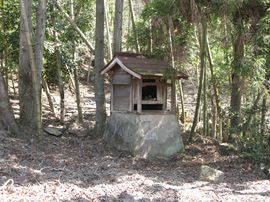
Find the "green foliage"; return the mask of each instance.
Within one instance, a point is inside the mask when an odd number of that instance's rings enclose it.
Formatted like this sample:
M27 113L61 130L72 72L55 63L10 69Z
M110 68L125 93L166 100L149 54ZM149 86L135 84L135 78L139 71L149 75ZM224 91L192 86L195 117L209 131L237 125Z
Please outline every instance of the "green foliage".
M17 69L19 61L19 56L18 58L19 52L19 29L20 25L19 18L20 20L19 6L19 2L15 0L11 0L7 1L4 1L4 7L0 7L2 16L1 17L2 22L0 23L3 23L2 32L0 32L0 52L5 51L5 59L6 63L5 67L7 71L13 71Z
M256 44L258 44L259 52L259 53L264 54L269 54L270 50L270 14L270 9L269 7L266 11L265 15L262 18L258 23L257 25L258 29L256 33Z
M256 130L258 127L259 122L255 122L254 124L250 125L250 136L242 139L243 149L243 155L252 159L258 162L261 162L270 163L270 158L269 160L270 152L270 136L268 135L258 133L258 131Z
M165 17L170 15L173 11L173 9L175 5L175 0L166 0L168 1L160 0L154 0L147 4L146 5L142 13L142 18L145 20L154 17Z
M45 60L43 72L43 76L47 79L48 83L57 84L56 64L55 51L55 47L56 43L60 48L61 60L61 67L64 81L67 82L69 78L68 77L69 72L72 72L75 66L79 64L80 57L75 61L73 58L73 44L75 41L77 53L79 49L79 53L83 55L88 53L86 48L84 48L84 44L78 36L74 29L67 20L63 18L61 13L55 8L53 10L53 4L49 4L48 8L46 36L47 40L45 42L45 53L44 51ZM75 20L76 24L90 39L94 39L94 18L95 0L80 0L78 1L74 1L74 8ZM70 5L68 0L63 6L68 14L70 10ZM56 42L54 37L53 32L56 32L57 38ZM55 18L55 26L53 23L53 18Z

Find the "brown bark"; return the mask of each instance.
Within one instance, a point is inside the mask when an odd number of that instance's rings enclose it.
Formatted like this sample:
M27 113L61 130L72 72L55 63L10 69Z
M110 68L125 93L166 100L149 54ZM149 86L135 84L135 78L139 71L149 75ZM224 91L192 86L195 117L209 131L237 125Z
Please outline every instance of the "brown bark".
M267 105L266 106L267 99L267 95L264 95L262 101L261 112L261 116L260 129L260 133L263 135L265 132L266 125L266 121Z
M203 16L201 16L201 25L202 27L201 32L199 35L200 53L200 67L201 67L200 71L199 86L197 96L196 106L195 113L191 130L189 137L189 142L191 142L196 128L199 114L199 110L200 106L201 98L203 83L203 77L205 66L206 45L206 40L207 26L207 22L205 17ZM200 29L199 30L200 32Z
M20 110L20 123L24 126L32 126L32 117L34 108L32 107L36 104L34 104L33 93L33 82L31 76L30 52L28 51L28 47L29 45L27 41L27 35L31 35L32 33L32 23L28 23L33 19L31 19L32 9L32 1L30 0L24 0L21 2L23 6L24 4L24 9L21 13L20 28L20 42L19 75L19 88ZM26 19L23 17L26 13ZM25 23L27 23L27 26L25 26Z
M72 48L73 61L75 63L74 72L74 74L75 89L76 101L78 114L78 118L79 122L83 122L83 118L82 111L81 103L80 90L79 83L78 68L76 62L76 43L74 39L73 41L73 50ZM71 17L73 21L75 21L74 8L74 4L73 0L70 1L71 11Z
M244 59L244 37L245 37L243 21L241 17L242 16L237 16L235 20L234 19L235 36L233 44L233 57L232 72L231 76L232 80L231 101L231 108L232 114L230 122L231 128L231 132L228 138L228 142L233 142L236 137L240 135L240 127L241 119L240 114L242 99L243 92L244 78L241 74L242 69L243 71Z
M95 132L96 136L102 137L103 135L105 125L106 115L105 101L104 80L104 76L100 74L100 70L104 67L104 0L98 0L100 1L96 1L96 26L95 35L96 39L95 48L95 90L96 112L96 117Z
M37 13L36 20L37 18L36 27L35 48L33 49L33 39L32 18L31 20L32 12L32 0L20 0L21 17L20 46L20 60L19 77L20 111L20 120L23 125L28 128L35 133L39 135L42 133L41 108L41 74L43 54L43 47L45 36L45 26L46 18L45 20L46 8L46 1L42 0L38 1Z
M205 136L209 135L207 133L208 122L207 113L207 71L206 67L204 67L203 84L203 135Z
M173 23L172 18L173 17L169 16L168 21L169 27L168 32L169 38L169 42L171 53L171 59L172 67L175 68L174 48L173 44L173 40L175 36L174 35L174 27ZM183 123L185 123L185 114L184 99L182 85L181 80L178 80L174 83L177 85L179 92L181 103L181 114L180 118ZM177 97L176 95L177 114L179 117L179 107L177 103Z
M209 65L211 77L211 81L213 89L215 101L215 103L213 103L213 108L217 108L212 110L215 112L215 116L216 116L213 123L213 127L216 128L216 124L214 127L214 124L218 123L221 118L221 111L219 95L218 96L218 91L216 83L217 82L216 77L214 73L213 62L210 46L208 39L208 37L206 38L207 48L207 54ZM213 136L216 137L216 130L213 130Z
M46 80L43 78L42 77L42 81L43 89L44 89L47 96L47 97L51 111L55 117L55 113L54 106L51 94Z
M114 29L114 35L113 52L120 52L122 49L122 26L123 8L123 0L116 0L115 3L115 12Z
M106 3L104 4L105 14L105 24L106 28L107 40L108 45L109 59L110 61L113 57L112 48L111 35L110 30L109 21L108 17L109 9Z
M132 0L129 0L129 4L131 19L133 32L135 40L136 50L137 53L141 52L140 51L140 49L138 39L136 27L135 21L135 17L133 8L133 4Z
M65 98L64 85L62 77L62 72L61 68L62 64L60 52L59 47L56 47L55 51L56 63L57 69L58 83L60 98L60 119L62 123L64 123L65 117Z
M0 130L6 130L11 132L15 134L19 134L19 128L15 120L14 116L13 111L10 105L8 95L6 89L5 82L4 84L4 79L0 70Z

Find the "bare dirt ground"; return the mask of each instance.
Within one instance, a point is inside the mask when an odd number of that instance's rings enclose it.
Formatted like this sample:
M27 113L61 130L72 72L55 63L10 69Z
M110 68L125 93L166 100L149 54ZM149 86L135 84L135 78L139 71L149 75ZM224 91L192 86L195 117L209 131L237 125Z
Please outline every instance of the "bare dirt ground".
M135 158L127 154L108 148L101 139L97 139L92 136L91 128L94 120L94 106L92 88L85 85L81 89L85 123L81 125L76 122L75 102L71 95L67 95L67 121L65 126L61 128L63 135L56 137L45 134L42 140L32 137L15 137L0 131L0 201L111 201L239 201L270 201L270 182L255 163L234 155L228 156L220 156L215 141L196 135L194 143L186 145L184 155L179 155L170 160L159 160L155 159L149 160ZM219 184L199 181L200 165L207 165L225 172L225 180ZM57 119L51 117L48 113L46 104L43 109L48 118L44 120L45 125L61 126ZM187 138L184 133L183 140Z
M61 137L45 136L44 140L39 142L33 139L21 139L7 136L1 132L0 155L0 201L270 201L270 181L266 179L263 173L253 163L235 156L220 156L214 143L210 140L197 136L194 144L186 146L185 155L176 157L170 160L150 160L138 159L123 153L107 149L102 141L88 137L78 137L71 135L65 135ZM208 165L226 172L224 183L214 184L198 180L201 165Z

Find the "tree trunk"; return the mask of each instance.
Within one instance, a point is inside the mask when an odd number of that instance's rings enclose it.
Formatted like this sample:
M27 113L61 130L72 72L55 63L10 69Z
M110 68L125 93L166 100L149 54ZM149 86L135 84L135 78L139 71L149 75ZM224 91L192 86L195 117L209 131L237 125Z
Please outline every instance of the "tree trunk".
M105 14L105 20L106 32L107 36L108 48L109 56L110 58L108 59L112 59L113 56L112 49L111 37L110 30L108 15L109 10L108 9L107 3L104 4ZM107 1L108 3L108 0Z
M95 35L96 39L95 48L95 90L96 112L96 119L95 132L96 136L102 137L103 135L105 125L106 115L105 101L104 80L104 76L100 74L100 70L104 67L104 0L98 0L100 1L96 1L96 26Z
M14 116L13 111L10 105L8 95L6 89L5 82L4 84L4 79L0 70L0 130L6 130L11 132L15 134L19 134L19 128L15 120Z
M171 53L171 55L172 67L175 68L174 49L173 43L174 35L174 29L173 22L171 17L168 18L169 30L169 42ZM177 80L176 83L177 87L178 87L181 103L181 114L180 118L183 123L185 123L185 111L184 102L183 91L181 81ZM179 107L177 103L177 107L178 115L179 117Z
M258 107L258 104L262 95L262 92L259 91L257 94L257 95L255 99L251 108L251 112L248 115L246 121L243 125L243 137L245 137L247 132L250 128L249 129L250 125L250 124L252 120L252 118L256 116L256 112L255 112Z
M212 110L214 110L216 114L215 113L216 118L215 119L215 123L217 123L221 121L220 119L222 119L221 112L220 102L218 94L218 90L216 84L216 76L214 74L213 65L213 61L210 46L208 38L208 35L206 39L207 47L207 54L210 70L211 77L211 81L213 89L215 101L215 105L213 105L213 108L217 108ZM216 134L212 134L215 136L216 138ZM216 131L215 129L214 131ZM215 127L216 129L216 126Z
M62 123L64 123L65 117L65 98L64 85L62 77L62 69L61 71L62 64L60 52L59 47L56 47L55 50L56 63L57 69L58 80L58 84L60 96L60 119Z
M134 35L136 48L136 52L139 53L140 51L140 49L138 39L136 27L135 20L134 12L133 8L133 4L132 0L129 0L129 5L131 18L133 33Z
M38 3L36 21L35 45L34 50L34 57L36 72L37 75L35 76L36 78L35 84L36 86L34 87L35 91L34 96L35 96L36 104L34 111L35 115L36 122L38 130L38 134L42 134L42 114L41 110L42 106L41 100L42 86L42 75L43 59L43 55L45 36L46 15L47 0L39 0Z
M20 111L20 122L23 126L27 126L31 127L32 125L32 121L33 121L32 117L34 109L34 105L33 92L32 94L33 88L32 90L33 85L31 77L30 53L28 49L27 35L33 34L32 33L32 21L31 17L32 11L32 1L30 0L24 0L20 2L22 3L20 4L24 5L24 10L21 9L20 28L20 46L19 69L19 89ZM25 18L25 13L27 18L26 20ZM27 23L27 26L24 25Z
M244 40L245 36L242 18L241 16L237 16L235 20L234 21L234 26L236 33L233 44L233 56L232 73L231 77L232 77L231 101L231 106L232 116L230 121L231 129L228 139L229 142L234 142L235 138L240 135L240 114L242 98L244 77L240 74L243 69L244 61Z
M73 57L73 62L75 63L74 70L74 77L75 87L76 101L78 114L78 118L79 122L83 122L82 108L81 105L80 90L79 83L78 72L78 68L76 62L76 44L74 39L73 42L73 47L72 51ZM70 1L71 9L71 17L73 21L75 21L74 8L74 4L73 0Z
M52 25L54 29L53 31L54 45L54 51L56 62L56 66L58 81L58 85L60 97L60 120L63 124L64 123L65 115L65 98L64 85L62 77L62 65L60 49L59 44L57 32L56 27L56 16L54 15L52 15Z
M199 86L197 96L196 107L193 122L191 130L189 137L189 142L191 142L197 125L198 118L200 105L201 99L202 90L203 84L203 77L205 66L206 45L206 40L207 26L207 22L205 16L202 15L201 18L201 27L202 25L201 34L199 35L200 53L200 67L201 65L200 73Z
M116 52L120 52L122 49L122 25L123 7L123 0L116 0L115 3L115 12L114 29L114 37L113 50L114 54Z
M43 90L44 88L48 101L51 111L55 117L55 113L54 106L52 98L47 82L44 78L42 78Z
M32 33L33 33L31 17L32 13L32 0L20 0L21 11L21 15L20 48L20 58L19 79L20 101L20 120L23 125L39 135L43 134L42 133L41 108L41 74L43 54L43 47L45 35L45 25L46 1L39 0L37 9L36 24L36 29L35 48L33 51L32 38Z
M1 8L2 6L1 13L1 32L2 32L4 36L2 40L3 47L6 47L5 46L5 37L6 39L5 34L5 20L4 5L4 0L1 0ZM5 48L3 48L1 51L1 68L0 70L3 75L4 72L4 66L5 50L4 52Z
M8 70L6 62L6 57L8 54L8 49L6 37L5 17L6 19L5 15L6 15L4 11L5 11L4 6L4 0L1 0L1 8L2 6L1 13L2 16L1 21L1 26L3 34L2 44L3 48L1 54L1 67L0 71L2 71L2 75L6 76L5 77L6 82L5 83L7 90L7 94L9 90L8 85Z
M266 103L267 99L267 95L264 95L263 97L261 109L261 119L260 128L260 132L263 136L265 132L266 117L267 109Z
M204 67L204 71L203 75L204 73L203 80L203 134L204 136L208 135L207 132L208 123L207 118L207 71L206 67Z
M81 104L80 91L79 83L78 72L78 67L75 67L74 70L74 75L75 87L76 101L78 114L78 118L79 122L83 122L83 117Z
M148 20L150 21L149 24L149 38L150 36L149 45L149 49L150 53L153 53L153 44L154 46L153 41L153 32L152 19Z
M183 91L182 84L181 80L178 80L177 83L178 88L180 96L181 106L181 113L182 111L180 118L181 121L184 125L186 121L186 116L184 104L184 96Z
M35 62L34 53L32 45L32 23L31 19L32 9L32 2L27 0L20 0L21 12L21 16L20 49L20 76L21 86L20 84L21 89L20 98L20 107L21 123L33 132L39 135L42 133L41 112L41 102L39 98L40 93L39 92L37 76L37 70Z
M212 99L212 98L211 96L212 111L212 138L217 138L217 109L215 101Z

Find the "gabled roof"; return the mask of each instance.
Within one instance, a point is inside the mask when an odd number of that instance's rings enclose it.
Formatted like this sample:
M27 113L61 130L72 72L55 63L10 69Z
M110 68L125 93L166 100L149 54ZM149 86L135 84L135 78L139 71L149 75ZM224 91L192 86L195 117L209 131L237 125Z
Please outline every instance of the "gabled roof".
M123 52L119 52L117 53L116 53L113 59L101 70L101 74L104 74L108 72L113 69L113 67L117 64L125 71L137 78L140 79L143 75L147 75L162 76L167 72L171 72L172 74L176 75L177 78L182 78L187 79L188 77L187 75L181 72L174 69L169 65L165 61L148 57L142 54L130 53Z

